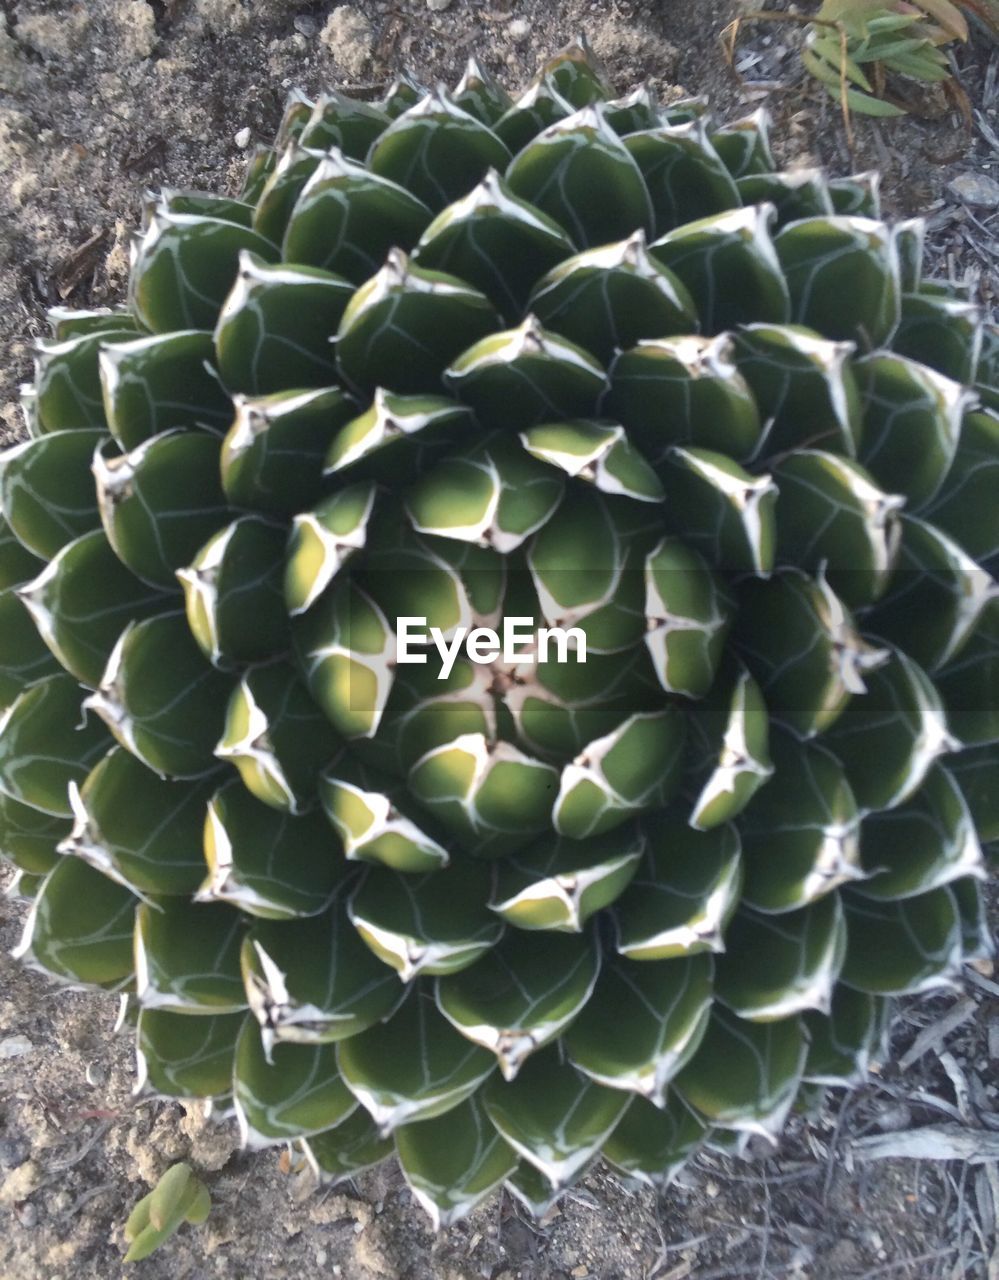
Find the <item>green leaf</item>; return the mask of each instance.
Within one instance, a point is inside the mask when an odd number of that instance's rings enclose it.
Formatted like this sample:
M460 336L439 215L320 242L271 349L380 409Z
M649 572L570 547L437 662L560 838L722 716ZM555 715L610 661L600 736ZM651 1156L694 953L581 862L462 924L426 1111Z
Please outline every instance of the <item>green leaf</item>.
M828 178L828 189L835 215L855 215L878 220L881 216L881 201L880 196L881 174L876 170L847 176ZM892 230L896 243L902 230L908 223L896 223ZM919 255L921 261L922 250L920 246Z
M422 268L450 273L482 292L509 324L517 322L525 313L531 290L539 277L575 252L573 243L559 224L527 201L517 197L497 171L491 169L477 186L443 210L427 228L413 252L413 261Z
M98 526L99 520L90 465L96 447L105 436L102 431L81 429L55 432L12 446L0 452L0 502L6 521L23 546L43 559L51 559L68 543Z
M863 875L860 859L860 815L842 766L833 754L817 744L804 744L786 731L772 730L771 739L775 772L770 784L759 792L740 819L745 877L742 901L760 911L781 913L795 910L816 901L845 883L855 881Z
M644 860L629 887L613 906L619 954L632 961L655 961L724 950L724 930L738 902L742 880L739 833L732 825L720 826L708 831L697 831L688 824L685 817L676 807L647 821L648 845Z
M568 102L577 109L608 98L610 92L606 73L597 60L589 43L584 35L557 52L540 66L536 75L536 81L545 81Z
M904 493L913 509L923 507L939 492L958 450L962 418L968 405L968 393L963 387L925 366L895 354L876 354L853 364L863 395L863 439L859 457L876 482L893 492Z
M495 436L460 456L440 461L428 469L406 495L406 511L417 532L467 542L505 554L515 550L547 522L559 504L565 487L562 478L531 456L514 440Z
M619 957L609 958L604 965L591 999L563 1038L571 1062L597 1083L643 1096L660 1107L666 1104L668 1083L695 1053L706 1028L712 1001L713 960L708 954L641 964Z
M987 605L970 637L956 657L949 660L942 669L934 673L934 683L944 703L949 726L963 744L976 745L999 742L999 602L994 601Z
M54 306L47 309L46 316L56 342L62 342L74 337L89 334L122 332L130 331L138 335L139 325L127 309L97 308L81 310L64 306Z
M547 331L530 315L518 328L489 336L469 347L444 373L444 382L462 402L468 405L487 429L522 430L543 421L592 416L607 380L599 363L579 346Z
M211 783L179 783L160 778L122 747L113 747L95 766L80 787L70 783L70 800L74 814L74 826L60 847L61 852L79 857L141 896L149 894L190 894L203 878L202 834L205 806L213 790Z
M954 381L965 385L974 381L981 340L980 312L977 305L952 295L950 291L932 292L925 286L920 292L905 294L901 301L901 320L892 341L892 348L895 353L927 366Z
M994 574L999 570L999 511L992 500L999 475L999 416L991 413L972 413L965 416L955 458L941 489L923 515L955 540L970 555Z
M635 347L616 355L609 368L610 388L602 402L602 412L623 423L631 440L655 466L662 463L673 445L692 445L721 452L737 459L745 459L755 451L763 429L753 393L733 362L734 347L730 334L711 339L691 335L676 339L644 339Z
M246 925L242 913L223 903L195 904L177 898L141 903L136 912L135 943L136 995L143 1009L164 1009L177 1013L200 1014L228 1014L246 1009L247 1001L241 978L239 956Z
M457 1033L439 1014L429 993L416 986L389 1019L338 1045L338 1064L345 1085L366 1109L384 1136L402 1126L442 1115L468 1100L496 1069L495 1057Z
M249 514L238 518L215 534L199 550L189 567L176 571L185 591L187 619L190 631L202 652L216 667L260 661L288 652L291 637L284 605L283 583L286 534L283 527Z
M662 487L651 466L629 440L624 428L615 424L576 419L559 423L536 425L520 435L521 442L528 453L580 481L591 484L602 492L648 502L662 501Z
M949 887L943 886L926 893L901 900L878 901L844 890L843 898L848 930L848 946L841 980L851 988L874 995L895 995L914 994L951 986L961 966L963 941L961 922L954 896Z
M97 687L122 630L136 620L153 617L175 602L163 593L135 577L118 559L102 530L94 530L67 544L32 582L24 584L18 593L41 637L63 667L84 684Z
M776 225L778 229L794 221L810 217L831 215L836 211L830 194L828 178L821 169L802 168L785 172L748 174L736 183L738 200L745 205L772 205L776 211ZM733 199L726 207L731 207L738 202Z
M233 1067L233 1099L244 1148L254 1150L324 1131L346 1119L356 1108L358 1103L341 1078L333 1045L274 1044L266 1053L259 1026L252 1017L246 1017L238 1037Z
M649 194L635 159L600 114L591 106L552 124L516 153L505 174L512 191L535 205L562 225L580 249L608 244L630 235L639 227L651 232L652 210Z
M275 245L249 228L218 217L172 211L161 203L152 210L146 229L136 243L129 281L129 304L141 323L155 334L169 334L177 330L192 329L211 330L236 277L241 251L249 250L271 263L280 257Z
M578 933L593 914L609 905L623 893L635 873L645 847L644 837L635 828L619 827L613 832L582 841L548 836L521 852L515 852L497 864L490 908L518 929L539 929Z
M38 680L60 672L60 666L38 632L29 612L15 590L0 590L0 713L15 700L22 691Z
M392 120L396 118L418 102L429 91L410 71L403 71L396 76L379 105Z
M397 117L372 145L367 162L374 174L397 182L436 212L462 196L492 168L503 168L510 162L510 151L492 130L460 107L442 89L423 96L419 102Z
M298 137L279 150L263 181L253 214L253 229L275 244L282 242L294 207L306 184L315 172L323 158L325 148L305 148ZM249 255L245 255L240 262L241 277ZM239 289L239 275L234 290ZM292 264L292 271L298 269Z
M981 842L999 841L999 792L995 785L995 745L989 744L968 749L955 756L949 764L949 769L959 784L970 809Z
M549 627L574 628L583 635L571 636L580 651L585 637L585 654L619 652L636 644L644 633L644 561L660 528L655 508L600 493L594 486L577 485L532 539L526 559L537 595L540 613Z
M894 650L890 662L869 675L867 696L852 700L824 741L844 763L848 781L861 807L867 810L891 809L910 797L918 788L936 759L960 746L948 730L940 698L924 671L902 651Z
M334 89L320 94L314 104L311 114L303 127L298 140L303 147L327 151L336 148L352 159L363 161L375 140L389 124L389 114L378 106L352 98Z
M948 886L957 906L961 926L963 959L966 964L978 961L990 961L994 958L996 949L988 916L985 894L982 883L977 877L966 877L954 881Z
M775 1022L812 1008L827 1013L843 963L847 942L845 922L839 895L832 892L799 909L776 915L763 914L746 907L735 915L726 933L726 952L718 961L715 988L718 999L740 1018L759 1023Z
M117 740L156 773L173 778L197 778L213 771L218 765L213 751L223 727L229 682L205 660L191 636L182 613L169 613L128 625L113 650L98 689L84 701L84 708L95 710Z
M64 430L103 429L107 427L99 366L99 355L104 349L135 338L134 330L126 321L120 328L77 334L60 341L41 340L36 350L32 436Z
M771 173L777 168L769 143L770 116L765 108L760 108L750 115L727 122L711 132L710 138L722 161L735 179L754 173Z
M283 240L282 257L285 262L321 268L340 275L359 286L381 267L387 254L393 247L407 252L414 246L433 218L430 209L398 184L380 176L334 151L324 157L305 185L292 211Z
M889 1009L889 1002L839 983L834 989L830 1010L824 1013L814 1011L806 1012L803 1021L809 1036L809 1047L805 1067L805 1079L810 1082L834 1085L864 1083L873 1057L879 1055L885 1047Z
M986 871L981 848L967 804L958 785L949 771L939 764L932 767L919 789L903 804L887 812L875 813L866 817L861 830L862 863L868 878L854 889L856 895L881 900L911 898L968 876L986 879Z
M109 745L107 733L95 719L81 715L81 688L71 676L61 673L44 678L27 688L0 716L0 789L12 799L54 816L64 818L72 817L69 795L70 783L82 784L87 774Z
M759 687L746 669L735 669L717 682L705 700L695 705L691 719L692 748L688 784L695 788L696 796L689 821L695 829L706 830L728 821L742 811L773 773L769 750L769 716Z
M673 446L668 452L660 472L665 492L670 524L684 540L703 553L716 569L725 572L768 574L774 566L776 537L775 514L778 492L770 474L752 475L723 454L703 448Z
M489 1118L504 1140L524 1159L533 1164L554 1187L564 1187L590 1162L617 1124L629 1102L628 1094L596 1085L561 1060L557 1049L551 1048L534 1056L512 1082L494 1078L483 1089L483 1104Z
M246 672L229 699L224 733L214 753L236 767L246 788L260 800L274 808L298 814L313 806L320 772L339 753L341 742L310 696L293 666L280 662Z
M663 1106L657 1106L640 1097L634 1098L613 1132L603 1144L603 1156L613 1165L627 1175L656 1187L668 1185L703 1142L708 1130L704 1122L692 1111L675 1091L668 1091Z
M264 1048L282 1041L304 1044L328 1043L353 1036L388 1016L398 1004L403 990L396 975L372 954L352 927L342 904L336 901L330 909L319 915L287 922L256 920L242 947L243 976L250 1007L263 1029Z
M48 873L30 909L21 940L11 955L64 981L118 989L127 985L133 974L132 936L137 899L126 889L77 858L65 857Z
M244 1012L194 1016L162 1009L142 1009L138 1016L136 1048L137 1060L137 1091L147 1088L163 1096L183 1098L195 1097L206 1098L225 1097L231 1089L233 1057L238 1036L246 1017Z
M640 131L656 129L660 124L662 117L654 86L649 80L629 93L617 98L602 101L598 108L611 128L622 138Z
M567 1189L564 1185L556 1186L532 1164L522 1160L503 1184L503 1188L512 1195L536 1222L540 1222L551 1208L563 1197ZM569 1186L581 1179L585 1172L585 1167L571 1180Z
M349 385L369 396L381 385L401 394L431 394L440 387L441 374L468 347L491 334L500 322L487 297L454 276L420 267L399 249L390 250L385 265L353 295L343 314L336 338L336 361L339 372Z
M749 580L739 585L735 637L741 655L758 680L769 709L802 737L810 738L828 729L842 713L851 698L865 694L864 674L888 660L888 652L865 642L858 633L853 616L830 587L821 569L815 579L793 569L782 570L766 581Z
M867 351L884 343L895 331L900 316L900 292L898 262L887 226L866 218L839 216L805 219L783 229L773 242L791 294L791 318L797 323L811 327L831 339L854 341ZM879 102L868 97L866 104Z
M767 456L814 445L853 457L861 434L860 396L850 360L854 348L848 343L828 341L819 334L794 326L748 325L735 338L735 363L753 392L760 413L768 423L763 450Z
M66 819L50 815L0 793L0 853L21 871L29 875L42 876L52 869L61 859L56 849L60 841L69 834L70 824Z
M482 733L466 733L427 752L414 766L408 779L413 798L479 857L494 857L521 846L525 839L549 828L558 774L552 766L528 755L504 741L489 742Z
M396 1146L402 1171L415 1197L431 1218L435 1230L441 1230L457 1222L504 1181L518 1164L515 1152L499 1135L476 1100L469 1100L432 1120L402 1126L396 1133Z
M648 332L664 337L697 329L697 317L691 297L677 278L649 254L644 231L640 230L616 244L605 245L566 259L537 281L527 306L545 327L569 339L606 364L617 350L630 347Z
M684 1100L712 1122L726 1128L771 1138L783 1127L801 1081L808 1046L799 1018L792 1017L769 1023L748 1022L738 1018L716 1005L698 1051L676 1078L674 1087Z
M392 1139L381 1137L375 1125L364 1108L359 1106L335 1127L301 1140L302 1150L320 1182L335 1185L378 1163L391 1153L394 1145Z
M473 861L460 861L445 869L422 874L399 874L387 869L370 869L349 902L348 911L352 925L377 957L398 972L401 979L408 983L420 973L442 975L457 972L476 962L502 938L503 924L490 916L485 906L491 876L488 867Z
M302 512L294 517L288 545L285 574L285 602L292 617L305 612L320 596L343 566L367 544L369 526L376 499L376 489L372 482L362 482L339 490L310 511Z
M824 569L833 592L850 608L870 603L883 593L890 579L900 535L898 515L906 500L902 495L884 493L860 465L830 452L802 449L774 462L773 474L779 494L776 504L777 559L816 572Z
M315 810L298 817L265 805L253 798L235 778L218 789L209 802L204 825L204 856L209 869L195 900L228 902L250 915L273 919L289 919L320 913L351 878L342 860L340 849L322 814Z
M145 337L103 348L100 354L100 375L107 421L112 434L124 451L133 450L151 437L175 428L198 428L220 431L228 427L233 407L214 367L214 347L210 335L191 329Z
M648 556L645 567L646 589L646 645L660 683L667 692L699 699L708 693L715 680L732 617L732 599L703 557L676 538L663 538Z
M741 204L737 189L707 134L705 121L700 117L683 123L639 126L640 131L630 130L623 143L639 167L651 198L654 212L653 227L655 236L661 236L695 219L725 212ZM616 128L612 113L606 109L603 115Z
M935 671L957 655L968 640L984 610L999 597L999 584L956 543L929 523L904 515L901 522L901 539L894 572L884 597L864 616L865 628L901 647L928 671Z
M573 114L573 106L555 87L553 83L542 78L534 81L513 103L495 125L494 132L506 144L512 155L517 155L544 130L557 122L565 120Z
M202 544L227 522L228 510L219 478L220 442L213 434L176 430L146 440L130 452L119 455L102 446L94 454L92 483L95 487L105 533L118 558L141 579L164 589L177 590L177 570L189 563Z
M468 409L445 397L429 396L398 396L378 388L369 409L343 426L334 437L326 456L324 474L329 477L346 470L351 481L376 480L390 487L397 487L401 475L410 478L441 453L446 446L464 438L472 424L472 416Z
M509 109L512 104L510 96L473 54L469 57L464 73L451 95L454 104L491 128Z
M650 253L681 280L692 296L700 319L702 332L710 336L752 322L783 324L791 318L787 285L769 232L773 213L771 206L733 209L685 223L653 242Z
M681 782L686 726L682 712L672 704L659 711L635 713L608 734L589 743L572 762L563 767L551 822L559 834L577 841L602 834L640 814L663 806L670 800Z
M382 864L397 871L411 873L430 872L449 865L447 848L433 834L429 834L423 816L411 816L413 806L407 803L406 790L394 779L381 776L343 757L325 773L319 783L319 799L325 813L340 839L346 859Z
M339 388L332 387L298 392L283 392L252 399L237 397L234 422L223 443L221 457L221 483L230 504L238 508L247 508L278 519L289 517L321 499L324 487L321 475L326 453L356 412L357 404Z
M298 663L312 696L338 732L347 739L375 736L394 680L390 665L395 659L395 635L385 615L371 597L349 580L336 584L298 622L293 636Z
M256 397L295 388L328 387L335 379L335 361L329 335L335 333L354 286L341 277L320 269L289 264L271 265L249 253L242 254L235 283L223 306L212 338L222 382L229 391Z
M512 1081L532 1053L559 1037L580 1012L592 994L599 970L599 954L592 936L583 937L542 932L513 931L468 970L437 979L437 1002L441 1012L466 1038L494 1052L504 1079Z
M0 590L5 590L37 575L44 566L43 562L27 549L13 532L4 514L0 511Z

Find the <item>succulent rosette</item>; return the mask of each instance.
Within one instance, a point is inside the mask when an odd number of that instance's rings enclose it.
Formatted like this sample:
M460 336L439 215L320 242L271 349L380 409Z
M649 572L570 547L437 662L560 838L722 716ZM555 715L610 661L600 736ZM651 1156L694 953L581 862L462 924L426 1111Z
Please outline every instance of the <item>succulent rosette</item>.
M699 99L660 105L646 89L615 100L585 47L570 47L513 100L474 61L453 93L399 80L380 104L293 95L274 146L257 153L238 198L168 190L149 202L123 310L55 313L25 400L29 437L0 456L0 845L32 902L20 956L59 979L125 992L145 1087L234 1109L250 1147L297 1141L324 1178L344 1178L392 1154L436 1224L452 1222L500 1184L540 1213L601 1154L627 1175L664 1180L704 1143L739 1148L750 1134L772 1135L821 1089L861 1079L882 1042L892 996L935 989L991 947L981 904L985 844L999 839L999 339L956 288L921 277L921 223L884 224L873 179L776 170L761 114L717 127ZM576 638L554 657L538 643L513 661L459 652L443 679L433 645L399 661L399 620L416 618L447 641L516 619Z

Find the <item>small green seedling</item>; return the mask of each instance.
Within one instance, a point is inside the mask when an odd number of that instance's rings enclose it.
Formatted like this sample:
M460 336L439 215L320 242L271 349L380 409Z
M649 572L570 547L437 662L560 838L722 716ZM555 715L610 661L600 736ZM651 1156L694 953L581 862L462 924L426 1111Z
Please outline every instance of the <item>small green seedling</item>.
M162 1176L154 1189L136 1204L125 1225L125 1237L130 1247L124 1259L126 1263L139 1261L147 1257L169 1238L183 1223L200 1224L207 1219L211 1205L208 1189L194 1174L190 1166L184 1161L171 1166Z

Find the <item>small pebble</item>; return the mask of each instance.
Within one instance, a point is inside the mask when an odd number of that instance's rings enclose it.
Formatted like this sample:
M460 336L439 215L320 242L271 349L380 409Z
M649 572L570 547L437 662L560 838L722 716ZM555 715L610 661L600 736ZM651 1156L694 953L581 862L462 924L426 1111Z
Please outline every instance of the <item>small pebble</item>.
M314 17L307 15L297 15L292 22L296 31L305 37L310 38L316 36L319 31L319 23Z
M6 1060L16 1058L31 1052L34 1046L28 1037L18 1034L0 1039L0 1060Z
M511 21L508 25L507 30L510 37L516 41L522 41L530 34L531 28L531 24L526 19L518 18Z
M957 176L948 185L949 191L959 199L972 206L994 209L999 208L999 182L985 174L969 172Z
M38 1211L36 1206L30 1201L26 1201L15 1206L14 1211L16 1218L21 1226L30 1229L36 1225L38 1218Z
M85 1070L85 1078L88 1084L92 1087L99 1087L106 1083L108 1074L106 1069L101 1065L97 1063L89 1063Z
M245 149L249 146L252 134L250 127L244 127L237 132L234 137L234 141L237 147L241 149Z
M431 11L438 12L444 11L450 7L452 0L426 0L427 6Z
M30 1157L30 1144L23 1139L7 1138L0 1140L0 1166L6 1169L13 1169L21 1165Z

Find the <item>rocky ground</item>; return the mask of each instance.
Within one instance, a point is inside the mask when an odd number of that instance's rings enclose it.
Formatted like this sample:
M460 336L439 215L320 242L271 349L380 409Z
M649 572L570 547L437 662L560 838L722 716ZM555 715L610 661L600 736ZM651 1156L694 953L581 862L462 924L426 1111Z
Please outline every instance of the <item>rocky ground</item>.
M5 957L20 931L20 908L3 903L0 926L0 1280L106 1280L121 1273L122 1226L131 1205L170 1162L189 1158L210 1185L215 1207L205 1228L187 1229L137 1271L153 1279L308 1275L432 1280L661 1280L808 1277L816 1279L999 1277L999 1097L999 985L988 970L970 971L959 990L905 1008L893 1032L893 1056L849 1102L794 1125L777 1150L740 1162L705 1156L662 1196L625 1187L609 1173L596 1172L538 1227L525 1221L510 1200L495 1200L461 1225L435 1238L396 1171L381 1171L325 1194L278 1151L247 1158L236 1151L235 1133L177 1105L134 1096L128 1038L113 1036L113 999L58 991ZM120 298L127 271L127 241L147 186L232 188L253 141L270 136L291 85L314 91L331 82L374 96L402 65L453 83L471 50L512 85L527 79L537 59L584 29L623 91L648 77L663 92L708 92L722 113L740 113L765 97L779 118L784 160L879 169L891 213L927 213L937 273L969 282L989 309L999 297L995 236L999 225L999 58L984 37L955 55L968 96L963 114L938 91L913 93L909 120L877 126L857 120L853 158L836 107L800 78L794 25L747 25L729 69L717 36L741 11L735 0L365 0L336 8L327 0L0 0L0 437L20 431L15 386L30 373L31 342L45 331L46 306L100 304Z

